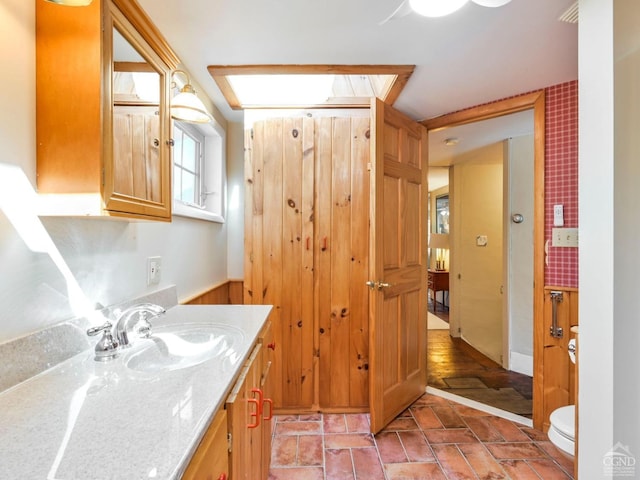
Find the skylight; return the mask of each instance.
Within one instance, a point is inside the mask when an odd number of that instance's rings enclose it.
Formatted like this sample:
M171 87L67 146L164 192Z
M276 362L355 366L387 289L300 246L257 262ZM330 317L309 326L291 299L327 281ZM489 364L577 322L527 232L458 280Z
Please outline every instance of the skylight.
M371 97L377 97L389 103L394 103L413 71L414 66L408 65L276 65L250 65L248 66L209 66L208 70L218 85L230 106L234 109L285 107L321 107L368 106Z

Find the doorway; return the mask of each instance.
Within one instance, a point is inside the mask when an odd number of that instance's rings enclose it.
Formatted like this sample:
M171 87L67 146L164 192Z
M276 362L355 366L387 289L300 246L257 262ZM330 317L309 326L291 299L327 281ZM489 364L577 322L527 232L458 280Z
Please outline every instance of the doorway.
M480 343L477 350L508 369L526 373L530 377L533 373L535 362L533 351L534 312L540 307L540 291L531 287L542 285L542 245L543 223L541 215L543 211L544 147L544 94L539 93L520 97L517 101L509 100L425 122L429 130L430 156L430 165L439 158L431 150L445 144L454 144L463 140L457 136L460 127L473 129L486 122L480 122L489 119L505 122L513 127L518 118L508 114L528 111L529 132L510 132L500 138L490 138L486 141L501 143L497 148L504 148L505 168L492 166L503 173L505 186L510 184L509 176L512 172L507 167L513 163L510 155L521 147L503 139L533 133L529 140L532 159L527 163L531 170L529 176L535 186L528 194L533 206L531 211L524 214L530 230L526 235L532 258L526 262L529 276L521 287L509 289L510 284L515 281L508 256L491 260L497 264L504 260L505 269L498 266L495 285L489 285L482 267L477 273L494 292L494 317L501 319L493 324L498 331L489 336L494 342L488 347ZM461 167L450 184L452 207L451 264L450 331L452 338L461 337L473 345L486 328L486 324L478 323L474 332L464 326L464 315L478 317L477 313L480 302L472 303L472 307L461 305L460 300L465 294L465 280L470 280L471 274L467 269L457 268L456 261L467 267L478 259L478 252L487 252L486 246L493 241L493 245L504 243L504 252L511 251L513 227L520 225L511 219L520 210L506 205L500 221L505 233L501 239L499 230L487 236L471 228L473 235L467 239L467 257L463 255L461 244L464 231L460 223L456 224L455 214L464 217L465 209L459 204L462 188L467 194L477 187L486 167L475 165L464 174ZM480 188L476 195L476 204L486 198L487 193ZM518 197L507 189L498 188L505 198ZM528 305L523 306L522 295L519 291L529 295ZM490 301L488 293L482 293L479 297L485 302ZM477 216L483 217L487 212L479 212ZM526 337L522 340L523 323ZM507 320L502 328L502 316ZM494 192L497 187L493 186L489 189ZM528 345L523 350L522 344Z

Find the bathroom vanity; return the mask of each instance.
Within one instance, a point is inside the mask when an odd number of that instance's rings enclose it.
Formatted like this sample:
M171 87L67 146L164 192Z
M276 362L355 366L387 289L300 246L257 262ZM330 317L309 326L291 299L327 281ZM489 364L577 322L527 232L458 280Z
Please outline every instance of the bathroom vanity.
M138 339L131 348L120 351L117 358L102 362L94 361L94 341L87 342L87 348L68 359L0 393L0 423L2 427L0 454L3 475L7 478L121 479L238 478L260 478L268 461L263 455L266 451L259 442L270 429L270 411L268 391L269 348L263 343L270 335L269 306L173 306L163 315L152 321L153 336L149 339ZM229 456L228 431L232 433L231 442L254 441L258 448L247 458L246 447L233 443ZM28 361L30 356L47 355L46 351L17 351L13 352ZM258 423L262 428L245 428L252 423ZM214 470L227 466L236 472ZM253 468L252 473L244 474L242 468Z

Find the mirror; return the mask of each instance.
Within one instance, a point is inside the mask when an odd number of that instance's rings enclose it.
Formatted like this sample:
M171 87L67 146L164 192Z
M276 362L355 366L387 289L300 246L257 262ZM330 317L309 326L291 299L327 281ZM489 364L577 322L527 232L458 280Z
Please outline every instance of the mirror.
M113 31L112 91L114 187L114 193L154 202L161 202L161 190L160 179L162 174L160 158L161 132L160 120L162 76L126 38L115 24Z
M441 195L436 197L436 233L445 234L449 234L449 194Z

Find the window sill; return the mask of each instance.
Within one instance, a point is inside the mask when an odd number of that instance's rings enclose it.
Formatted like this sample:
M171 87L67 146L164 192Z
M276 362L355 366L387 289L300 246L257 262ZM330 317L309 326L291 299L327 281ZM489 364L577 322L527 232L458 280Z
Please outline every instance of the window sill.
M215 214L209 211L194 207L188 205L178 201L174 201L173 206L173 216L178 216L208 221L216 223L225 223L224 217L218 214Z

